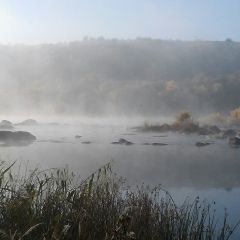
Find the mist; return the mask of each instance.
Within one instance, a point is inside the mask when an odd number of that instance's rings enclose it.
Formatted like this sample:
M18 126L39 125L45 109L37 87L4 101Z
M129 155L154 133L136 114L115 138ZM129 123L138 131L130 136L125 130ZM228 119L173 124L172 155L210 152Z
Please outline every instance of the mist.
M11 169L13 176L24 174L30 169L48 170L65 168L81 179L87 179L108 163L112 164L117 178L124 179L129 186L144 184L151 186L160 186L164 189L169 189L177 204L183 204L181 198L201 196L218 203L218 211L227 208L234 214L228 223L234 225L239 219L239 211L236 202L240 195L239 162L240 138L239 125L228 125L228 120L218 126L211 126L216 131L210 131L210 125L202 125L199 119L209 114L218 113L220 117L227 115L234 109L240 107L240 43L228 39L222 42L202 41L175 41L145 38L130 40L95 38L86 37L81 41L52 44L28 45L0 45L0 129L0 153L4 163L14 164ZM181 110L189 117L172 124L173 118ZM238 229L235 236L240 235Z
M138 116L150 117L171 116L181 109L186 109L198 115L215 112L226 113L239 106L240 74L239 68L240 58L240 43L229 41L220 42L200 41L168 41L148 39L122 40L116 39L106 40L102 37L97 39L85 37L84 40L66 43L33 45L0 45L0 112L6 116L32 115L41 116L103 117Z

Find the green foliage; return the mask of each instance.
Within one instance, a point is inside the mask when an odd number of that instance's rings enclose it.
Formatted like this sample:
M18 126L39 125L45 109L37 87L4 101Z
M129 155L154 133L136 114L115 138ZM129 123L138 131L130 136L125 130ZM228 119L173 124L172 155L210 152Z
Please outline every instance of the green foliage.
M211 209L212 204L205 202L200 202L198 198L192 204L188 198L182 206L177 206L169 193L159 187L151 188L143 185L134 189L126 185L122 179L117 179L113 174L109 163L100 168L84 180L79 182L67 168L59 169L51 169L43 171L36 169L21 177L12 173L10 169L1 162L0 210L0 239L20 240L47 239L63 240L72 239L102 239L106 240L115 239L164 239L168 240L175 239L228 239L236 227L230 228L226 221L227 215L225 216L221 230L217 231L214 219L214 213Z

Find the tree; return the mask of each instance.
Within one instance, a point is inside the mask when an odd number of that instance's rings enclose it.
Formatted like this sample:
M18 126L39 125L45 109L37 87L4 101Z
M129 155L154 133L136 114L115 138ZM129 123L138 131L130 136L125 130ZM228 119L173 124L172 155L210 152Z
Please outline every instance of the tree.
M227 38L225 41L225 42L230 43L234 42L233 41L231 38Z
M231 112L231 117L235 120L240 120L240 107L238 108L237 108L232 111Z

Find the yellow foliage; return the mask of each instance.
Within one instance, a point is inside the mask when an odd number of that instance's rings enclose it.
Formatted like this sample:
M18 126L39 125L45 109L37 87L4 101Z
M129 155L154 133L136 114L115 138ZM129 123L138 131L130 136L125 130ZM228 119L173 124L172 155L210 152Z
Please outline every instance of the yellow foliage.
M185 122L191 119L191 114L188 112L190 111L184 110L180 111L175 117L176 121L180 123Z
M236 120L240 120L240 107L238 108L234 109L236 110L231 111L231 117Z
M207 122L213 124L225 124L227 120L226 117L217 112L218 113L213 113L207 116Z

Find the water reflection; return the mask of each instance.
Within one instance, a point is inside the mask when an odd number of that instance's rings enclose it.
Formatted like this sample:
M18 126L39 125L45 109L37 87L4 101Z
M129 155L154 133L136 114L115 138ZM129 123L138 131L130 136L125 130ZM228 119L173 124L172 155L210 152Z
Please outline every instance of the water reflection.
M62 125L36 126L28 128L21 126L20 130L28 131L37 137L37 142L5 143L0 144L0 153L3 160L9 159L10 163L18 158L22 158L23 169L26 162L28 162L28 168L32 169L38 165L43 169L55 167L64 167L67 163L69 170L84 178L88 177L92 172L113 159L115 162L113 169L117 174L117 176L126 178L129 184L134 185L143 183L154 186L161 184L162 188L169 189L177 203L181 205L188 195L193 199L198 195L211 201L213 200L217 202L216 206L221 214L226 206L231 214L231 223L234 224L239 218L240 213L237 203L240 197L240 150L238 145L236 146L229 145L226 139L210 139L203 136L189 135L174 133L159 134L135 132L131 129L124 127L92 125L83 124L78 126ZM134 145L119 144L110 144L119 141L123 137ZM196 146L197 142L204 143L210 143L200 147ZM236 236L240 235L240 231L236 231ZM82 138L75 138L76 134ZM90 144L81 144L84 142ZM231 239L240 239L234 237Z
M1 148L1 155L4 159L4 155L14 160L20 156L23 159L30 160L33 167L41 163L42 168L59 167L68 164L70 169L84 177L89 175L93 171L105 163L114 159L116 163L114 169L119 176L123 176L132 184L138 184L143 182L147 184L154 185L162 184L163 188L176 187L192 187L200 189L207 188L221 188L231 190L232 188L240 186L240 178L239 174L240 170L239 149L237 145L235 148L228 144L226 139L211 139L201 136L180 134L176 133L168 133L160 134L135 132L129 128L123 127L95 125L88 125L84 124L75 126L61 125L57 125L26 127L21 127L21 130L29 131L37 137L37 141L32 144L32 142L12 142L0 144L0 147L5 147L6 151ZM111 144L112 142L121 141L123 134L128 142L135 143L130 145L124 144ZM208 142L212 144L204 144L201 148L195 145L200 142L201 143ZM77 133L81 136L80 140L75 138Z
M229 144L229 147L235 149L236 149L240 148L240 144Z
M225 188L229 189L240 186L240 179L239 172L240 168L239 151L236 149L229 149L228 146L216 145L212 144L203 148L199 148L192 146L184 146L171 145L162 147L157 149L150 146L143 147L134 155L130 155L128 151L124 151L119 157L119 161L121 161L121 171L128 179L130 178L133 183L142 182L155 185L160 183L165 187L183 187L206 188Z
M25 147L29 146L34 142L30 141L8 141L6 142L0 142L0 147Z

